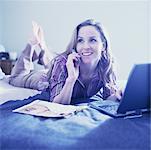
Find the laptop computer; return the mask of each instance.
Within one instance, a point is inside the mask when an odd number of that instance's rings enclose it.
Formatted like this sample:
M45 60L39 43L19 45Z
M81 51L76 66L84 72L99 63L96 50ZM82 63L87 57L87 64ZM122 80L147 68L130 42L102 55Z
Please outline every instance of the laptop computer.
M151 84L151 72L150 74L151 68L151 64L135 64L129 76L125 89L124 93L121 100L120 99L120 103L107 100L101 101L97 100L89 103L89 106L98 110L101 112L106 114L112 117L136 117L141 116L143 112L149 112L151 109L150 105L151 95L150 82Z

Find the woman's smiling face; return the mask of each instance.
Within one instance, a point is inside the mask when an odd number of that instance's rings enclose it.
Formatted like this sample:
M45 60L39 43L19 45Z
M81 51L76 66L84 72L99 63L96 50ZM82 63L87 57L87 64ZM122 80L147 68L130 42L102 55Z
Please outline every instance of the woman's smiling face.
M99 62L101 56L101 52L103 48L103 44L100 36L101 36L99 32L94 26L88 25L86 26L84 26L80 28L78 33L76 49L77 51L81 57L82 62L85 64L93 64L91 65L98 63L98 60Z

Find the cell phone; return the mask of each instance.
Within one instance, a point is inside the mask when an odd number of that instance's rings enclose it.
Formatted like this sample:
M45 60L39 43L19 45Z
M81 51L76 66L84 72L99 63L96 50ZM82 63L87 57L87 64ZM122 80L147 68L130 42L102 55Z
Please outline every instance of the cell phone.
M74 65L75 67L79 66L80 62L81 62L80 58L76 58L79 60L74 60ZM77 53L75 49L72 49L72 51Z
M76 52L77 54L77 52L74 47L72 50L72 52Z

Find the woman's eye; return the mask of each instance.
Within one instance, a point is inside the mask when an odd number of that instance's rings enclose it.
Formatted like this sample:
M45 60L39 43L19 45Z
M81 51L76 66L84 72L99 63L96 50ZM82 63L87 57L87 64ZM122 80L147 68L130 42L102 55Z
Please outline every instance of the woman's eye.
M97 40L93 38L94 39L90 39L90 42L97 42Z
M82 43L83 41L83 39L78 39L77 41L78 43Z

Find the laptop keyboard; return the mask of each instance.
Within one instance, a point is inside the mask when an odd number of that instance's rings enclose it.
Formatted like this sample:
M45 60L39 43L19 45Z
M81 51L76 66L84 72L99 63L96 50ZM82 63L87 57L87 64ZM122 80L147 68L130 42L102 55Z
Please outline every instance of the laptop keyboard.
M116 114L117 110L119 106L119 103L108 100L104 101L95 101L90 103L94 106L95 106L96 109L101 110L114 114Z
M119 105L102 105L98 107L101 108L101 109L111 113L114 114L116 113Z

